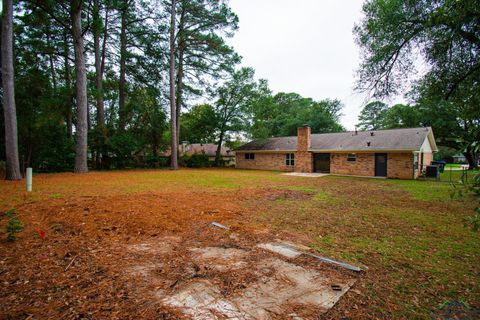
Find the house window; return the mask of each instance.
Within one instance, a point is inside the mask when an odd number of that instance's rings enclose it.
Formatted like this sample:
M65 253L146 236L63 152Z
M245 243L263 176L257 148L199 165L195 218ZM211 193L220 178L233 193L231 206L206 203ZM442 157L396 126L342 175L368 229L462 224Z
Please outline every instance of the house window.
M352 153L351 154L347 154L347 161L351 162L355 162L356 160L356 154Z
M253 153L245 153L245 160L254 160L255 158L255 154Z
M286 154L286 166L294 166L294 153L288 153L290 154Z

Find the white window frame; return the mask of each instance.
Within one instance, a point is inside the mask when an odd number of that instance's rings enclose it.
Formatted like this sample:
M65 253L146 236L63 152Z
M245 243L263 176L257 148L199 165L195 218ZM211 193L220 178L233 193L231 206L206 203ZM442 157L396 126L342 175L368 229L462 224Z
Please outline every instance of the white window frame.
M348 153L347 156L346 161L349 162L356 162L357 158L357 155L354 153Z
M255 153L245 153L245 160L250 161L256 160L255 159Z
M287 153L285 157L285 162L286 166L293 167L295 163L295 154L293 153Z

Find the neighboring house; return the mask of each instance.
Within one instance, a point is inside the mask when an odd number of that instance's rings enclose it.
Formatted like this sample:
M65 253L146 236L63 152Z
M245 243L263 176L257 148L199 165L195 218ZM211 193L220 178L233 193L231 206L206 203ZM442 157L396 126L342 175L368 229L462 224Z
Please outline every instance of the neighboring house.
M462 164L467 163L467 159L466 158L463 154L459 153L452 156L453 162L454 163Z
M217 146L216 144L209 143L205 144L201 144L197 143L193 144L184 143L179 146L180 154L192 156L191 155L195 154L206 154L209 158L210 161L214 161L216 156ZM235 165L235 152L225 146L221 146L220 154L226 165Z
M430 164L437 148L431 127L347 132L316 134L312 134L309 126L298 128L297 136L262 139L250 142L236 149L236 168L306 172L319 172L346 175L373 176L403 179L415 179L424 171L426 166Z
M206 154L210 161L214 161L216 156L217 146L216 144L208 143L204 144L200 143L191 144L187 142L183 142L179 147L179 152L180 156L190 156L194 154ZM220 152L221 157L225 161L225 165L229 166L231 165L235 165L235 152L228 148L222 145ZM171 154L170 148L161 154L165 156L169 157Z

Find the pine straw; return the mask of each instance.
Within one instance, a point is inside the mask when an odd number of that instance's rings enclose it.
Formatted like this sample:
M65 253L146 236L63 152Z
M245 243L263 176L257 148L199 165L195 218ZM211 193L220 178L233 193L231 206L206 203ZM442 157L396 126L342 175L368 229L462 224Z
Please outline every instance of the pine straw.
M351 240L365 238L373 244L383 244L382 239L389 236L395 246L396 237L405 235L414 239L430 236L442 240L450 236L454 245L479 237L459 233L462 218L473 207L467 202L447 202L416 200L408 192L389 182L339 178L295 179L264 172L188 170L177 172L145 171L98 173L83 175L60 174L34 176L34 194L23 194L24 183L0 182L0 204L2 211L14 206L25 227L16 242L6 242L3 235L0 245L0 319L42 319L47 318L82 319L182 319L181 313L161 304L157 292L171 293L184 284L199 278L209 279L219 286L226 297L232 296L257 279L255 272L244 271L209 269L192 261L190 247L222 246L251 250L255 244L280 239L317 247L325 255L349 262L369 267L349 292L325 315L317 316L313 309L311 318L340 319L402 318L412 314L419 318L428 316L424 310L433 309L448 298L448 291L455 289L474 306L480 287L468 281L478 275L478 267L471 263L475 257L459 251L447 262L462 261L465 278L449 273L447 285L440 286L430 268L429 260L416 261L403 253L411 243L405 243L383 252L376 248L353 246ZM323 272L331 277L349 278L358 276L308 258L297 258L294 263ZM175 249L173 253L131 251L138 244L161 242L170 236ZM135 266L144 265L157 276L146 280ZM211 220L231 226L229 231L211 228ZM431 268L436 267L444 273L456 265L439 265L431 261ZM328 195L327 200L310 195L315 189ZM254 251L245 262L253 265L258 258ZM43 240L36 229L45 230L46 236ZM5 220L0 220L0 230L4 230ZM290 306L292 312L300 310L299 306Z

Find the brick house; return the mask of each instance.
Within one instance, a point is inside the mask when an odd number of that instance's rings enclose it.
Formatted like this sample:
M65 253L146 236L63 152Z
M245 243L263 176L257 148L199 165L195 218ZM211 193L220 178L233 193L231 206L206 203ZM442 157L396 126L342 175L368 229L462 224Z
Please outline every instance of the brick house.
M297 136L272 138L255 140L243 145L236 150L236 168L304 172L319 172L344 175L373 176L402 179L416 179L433 160L433 153L438 151L431 127L363 131L317 134L311 134L310 127L304 126L297 129Z

